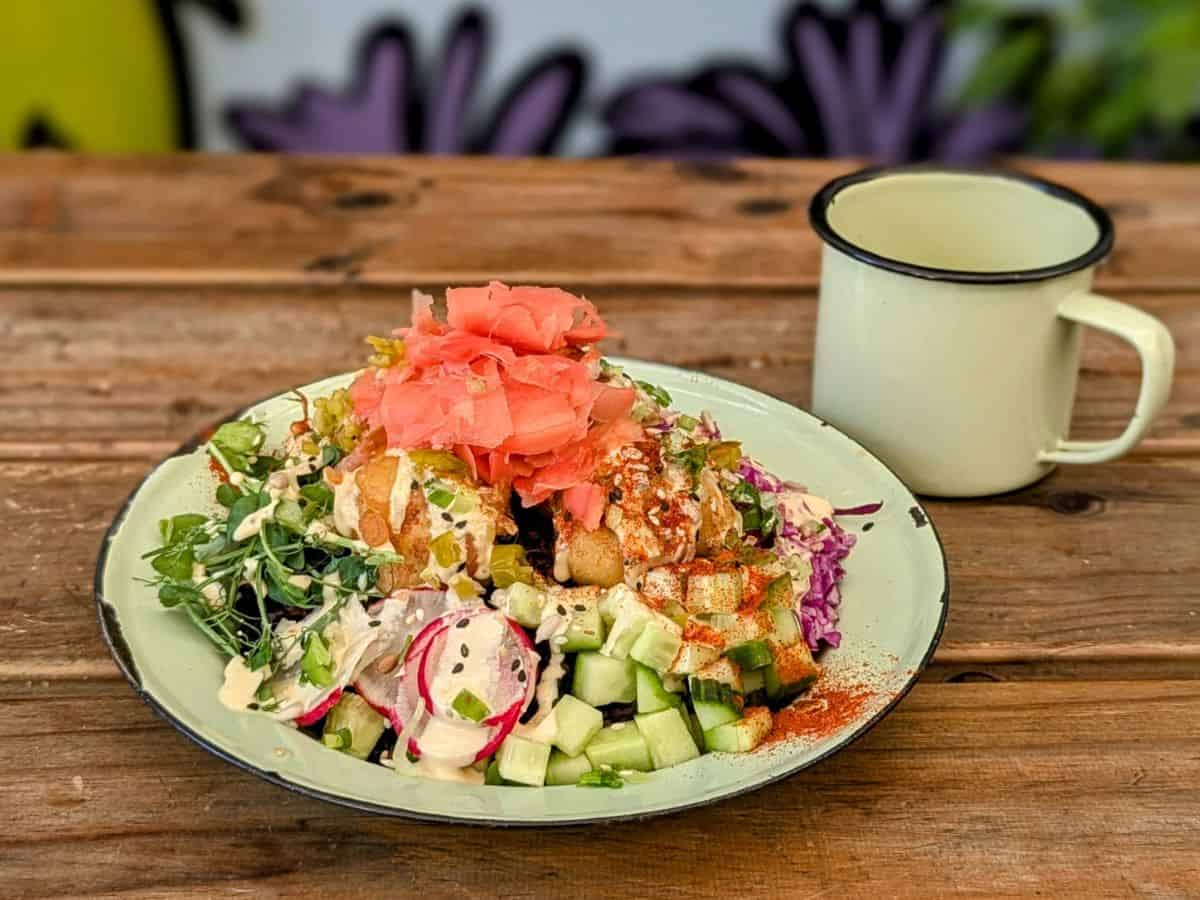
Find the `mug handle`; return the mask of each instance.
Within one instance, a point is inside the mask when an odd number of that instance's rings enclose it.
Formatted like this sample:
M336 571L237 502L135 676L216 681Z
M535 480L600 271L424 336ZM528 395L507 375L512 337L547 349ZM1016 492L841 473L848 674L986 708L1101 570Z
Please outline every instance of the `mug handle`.
M1142 374L1139 393L1131 421L1119 437L1105 441L1076 441L1059 439L1053 450L1039 452L1038 461L1050 463L1094 463L1112 460L1126 453L1142 439L1165 404L1170 390L1174 367L1174 343L1168 330L1158 319L1132 306L1090 293L1082 292L1069 297L1059 306L1058 315L1065 319L1100 329L1124 339L1134 346L1141 360Z

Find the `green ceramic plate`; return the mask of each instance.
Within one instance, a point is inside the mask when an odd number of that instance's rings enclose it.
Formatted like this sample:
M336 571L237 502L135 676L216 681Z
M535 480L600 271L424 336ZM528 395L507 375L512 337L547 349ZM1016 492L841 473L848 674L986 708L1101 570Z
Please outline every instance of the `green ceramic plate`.
M747 756L714 755L649 775L618 790L563 787L528 789L443 783L410 777L332 751L291 728L257 715L232 713L217 701L224 666L216 650L182 617L161 608L152 589L134 580L151 574L140 555L156 544L158 519L181 511L213 509L212 484L204 453L193 442L157 466L124 505L106 537L97 566L96 593L102 629L116 659L137 692L173 726L211 752L274 783L317 797L372 812L433 820L500 825L553 825L649 816L701 805L762 787L813 764L839 750L869 729L902 698L934 651L947 614L948 580L940 542L930 519L910 492L885 466L854 441L810 415L773 398L724 380L661 365L618 359L634 376L665 386L683 412L711 411L727 436L736 437L771 470L846 508L882 499L884 507L872 516L841 520L860 540L846 564L841 622L842 648L822 656L833 677L869 683L873 692L849 724L819 739L791 739ZM277 442L296 413L295 403L281 394L245 411L268 425L269 439ZM349 382L345 374L304 387L305 394L320 395Z

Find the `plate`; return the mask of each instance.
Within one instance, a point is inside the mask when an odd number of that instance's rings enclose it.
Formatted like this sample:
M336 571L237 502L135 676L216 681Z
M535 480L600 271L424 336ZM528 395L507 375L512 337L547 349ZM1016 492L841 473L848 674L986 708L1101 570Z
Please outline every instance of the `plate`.
M135 580L152 572L140 555L157 544L157 520L179 512L212 510L212 480L199 439L188 444L154 468L126 502L107 533L97 566L95 590L102 631L121 669L141 697L179 731L218 756L269 781L301 793L370 812L430 820L499 825L561 825L645 817L707 804L763 787L814 764L849 745L886 715L912 686L937 645L947 614L948 578L940 540L927 513L901 481L863 447L820 419L764 394L724 380L663 365L614 358L634 377L664 386L680 410L694 414L708 408L727 436L735 437L772 472L805 485L843 509L882 500L883 507L872 515L838 519L860 539L846 563L841 619L842 647L822 655L831 681L858 685L861 705L833 731L783 741L742 756L714 754L646 776L617 790L568 787L529 789L437 782L403 775L329 750L292 728L263 717L229 711L216 699L224 664L217 651L182 616L161 607L152 588ZM284 393L241 411L267 424L269 443L276 444L298 412L295 402ZM349 373L300 388L316 397L350 382Z

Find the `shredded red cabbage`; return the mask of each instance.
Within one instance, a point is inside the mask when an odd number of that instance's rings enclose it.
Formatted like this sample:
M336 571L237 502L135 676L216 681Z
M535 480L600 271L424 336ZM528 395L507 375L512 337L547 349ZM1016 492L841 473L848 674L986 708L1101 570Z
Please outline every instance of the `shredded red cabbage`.
M835 516L842 516L849 515L853 516L864 515L871 515L880 510L884 504L881 500L877 502L864 504L848 508L839 508L834 510Z
M841 598L839 584L845 573L842 563L858 539L840 527L831 519L825 519L823 531L806 536L794 523L784 520L779 537L791 550L807 557L812 567L808 590L801 596L797 607L803 635L811 650L819 650L822 641L835 648L840 645L841 635L837 628Z

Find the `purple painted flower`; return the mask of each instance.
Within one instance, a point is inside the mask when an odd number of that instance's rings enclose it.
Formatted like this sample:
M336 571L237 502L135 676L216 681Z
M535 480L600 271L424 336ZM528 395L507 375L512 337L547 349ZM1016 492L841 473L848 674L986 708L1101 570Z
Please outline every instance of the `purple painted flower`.
M942 116L932 106L945 57L944 0L931 0L904 19L890 16L879 0L858 0L848 11L834 17L812 3L801 3L786 20L782 35L788 66L777 76L745 63L713 66L687 79L648 79L624 91L611 102L604 116L614 132L613 148L616 152L691 157L740 155L805 156L867 156L886 163L931 156L951 161L971 161L1013 146L1022 134L1022 117L1014 107L998 105L953 116Z
M485 126L472 128L471 102L481 71L488 41L488 27L482 12L468 9L452 26L439 63L427 73L418 73L413 42L404 27L390 23L373 29L358 52L352 84L342 93L304 84L284 106L239 102L230 106L227 119L239 136L254 149L293 152L366 153L486 153L513 157L551 152L578 100L584 78L584 62L577 52L559 50L531 63L515 80Z

